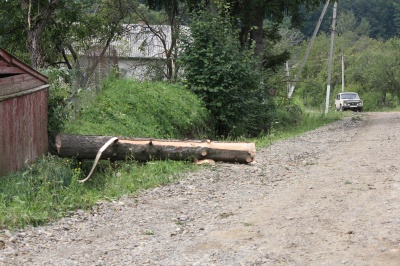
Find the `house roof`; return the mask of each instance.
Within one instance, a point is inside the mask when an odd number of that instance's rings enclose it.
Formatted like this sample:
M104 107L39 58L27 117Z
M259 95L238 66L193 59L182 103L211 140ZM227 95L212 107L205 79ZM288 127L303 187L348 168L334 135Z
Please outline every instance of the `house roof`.
M5 50L0 47L0 75L9 75L16 74L27 73L37 78L42 81L47 83L48 82L48 78L37 71L31 67L5 51Z
M38 91L49 87L48 82L48 78L23 62L5 51L4 49L0 48L0 101L9 98Z

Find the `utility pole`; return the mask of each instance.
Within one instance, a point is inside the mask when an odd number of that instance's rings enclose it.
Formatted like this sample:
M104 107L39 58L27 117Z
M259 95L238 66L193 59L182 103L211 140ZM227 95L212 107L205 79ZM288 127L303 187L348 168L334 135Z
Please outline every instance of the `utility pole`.
M334 39L335 33L336 17L337 7L337 3L335 0L333 12L332 29L331 35L330 54L328 70L328 78L326 94L326 101L325 114L327 114L329 110L330 87L331 83L332 69L332 65L334 49Z
M292 95L299 78L303 67L304 67L306 61L312 46L313 46L314 41L317 34L319 30L320 26L325 14L330 1L331 0L327 0L327 1L320 16L319 20L314 31L312 38L308 46L304 57L302 61L297 74L296 75L292 85L288 94L288 97L289 99Z
M341 55L342 63L342 92L344 92L345 83L344 78L345 75L344 74L345 69L344 68L344 54L342 50L342 57Z
M289 68L289 64L287 60L286 63L286 75L287 89L287 93L289 94L291 86L290 83L290 77Z

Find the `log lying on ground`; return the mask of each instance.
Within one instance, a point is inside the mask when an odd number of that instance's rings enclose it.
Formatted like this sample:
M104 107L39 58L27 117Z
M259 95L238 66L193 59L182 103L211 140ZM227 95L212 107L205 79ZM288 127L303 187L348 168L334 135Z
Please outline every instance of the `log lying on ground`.
M137 161L144 162L152 160L196 160L211 159L215 161L219 161L239 163L248 163L253 162L256 154L255 143L219 142L193 140L189 141L148 139L138 138L123 138L121 137L106 149L102 152L101 159L120 160L133 159ZM56 136L56 146L59 155L63 157L73 157L79 159L94 159L100 148L113 137L107 136L94 136L76 135L60 134Z

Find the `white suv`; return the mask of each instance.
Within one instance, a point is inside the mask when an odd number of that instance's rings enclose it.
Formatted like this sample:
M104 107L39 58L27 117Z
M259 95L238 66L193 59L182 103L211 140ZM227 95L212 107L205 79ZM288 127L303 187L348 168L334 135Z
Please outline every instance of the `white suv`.
M337 94L335 101L335 110L339 111L352 110L358 111L361 112L363 111L363 102L362 100L357 93L353 92L345 92Z

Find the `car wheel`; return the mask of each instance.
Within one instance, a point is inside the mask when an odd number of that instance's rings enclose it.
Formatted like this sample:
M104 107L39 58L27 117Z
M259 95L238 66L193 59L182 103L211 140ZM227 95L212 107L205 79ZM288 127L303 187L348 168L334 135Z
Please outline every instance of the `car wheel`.
M343 107L344 106L340 105L340 109L339 109L341 112L344 111Z
M361 107L360 109L359 107L359 112L363 112L363 107Z

